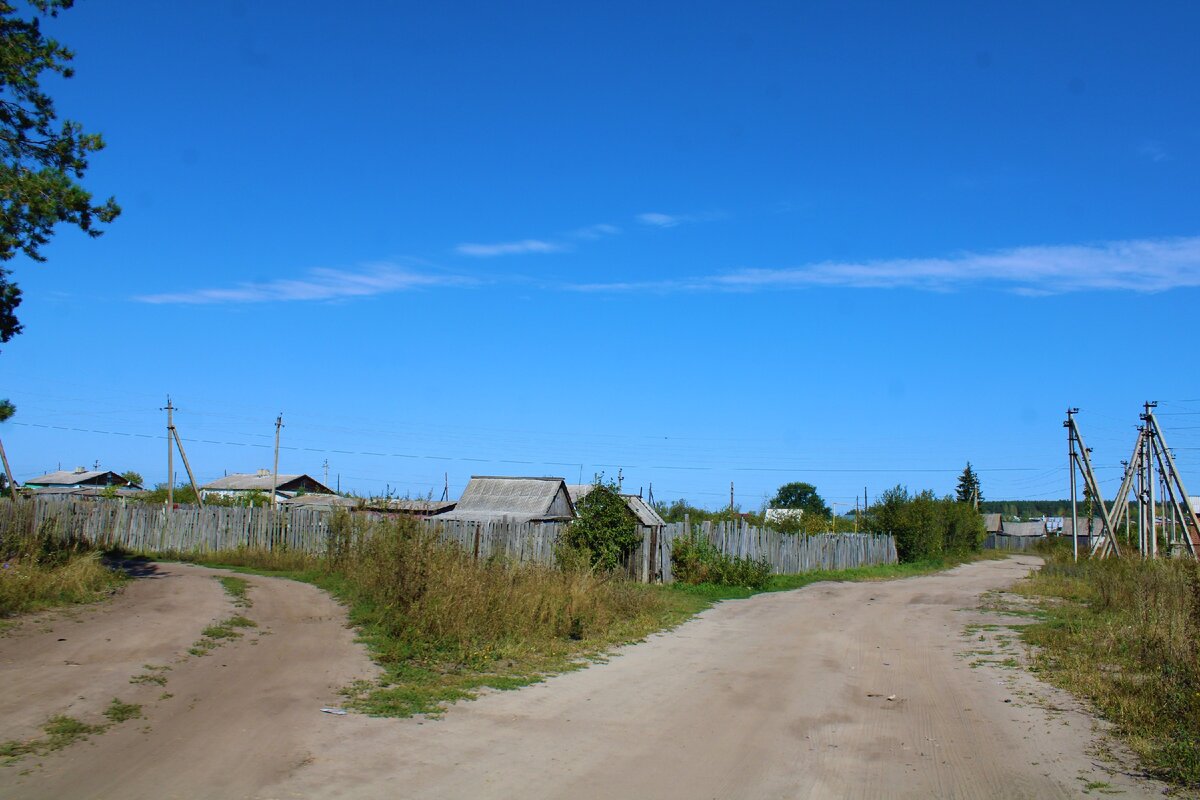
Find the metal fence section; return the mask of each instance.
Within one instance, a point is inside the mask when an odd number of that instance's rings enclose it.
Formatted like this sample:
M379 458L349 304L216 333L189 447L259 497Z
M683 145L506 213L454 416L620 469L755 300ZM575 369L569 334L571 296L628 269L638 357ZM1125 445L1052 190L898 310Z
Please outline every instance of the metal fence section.
M133 552L158 553L209 552L243 548L324 553L328 547L330 511L299 508L292 509L182 506L174 509L119 500L36 499L0 500L0 532L40 533L61 538L79 538L101 548L122 547ZM624 565L626 574L635 580L672 582L671 557L673 543L690 530L729 556L766 560L775 574L782 574L896 563L897 555L893 536L876 534L821 534L809 536L787 534L742 523L681 523L642 529L642 542L630 553ZM557 543L566 525L558 523L526 523L503 520L485 522L424 520L423 524L436 529L443 540L454 542L478 559L500 558L513 563L555 564Z

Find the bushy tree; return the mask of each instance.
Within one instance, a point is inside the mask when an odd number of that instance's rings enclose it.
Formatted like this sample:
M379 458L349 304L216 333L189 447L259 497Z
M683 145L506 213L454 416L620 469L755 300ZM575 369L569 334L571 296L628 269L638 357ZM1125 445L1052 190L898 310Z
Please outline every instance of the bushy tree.
M979 550L985 537L983 518L972 506L950 497L939 498L930 490L911 495L906 488L899 485L884 492L866 515L866 530L892 534L895 538L899 559L904 562L939 558L944 555L960 555Z
M619 494L618 486L612 483L597 483L576 505L577 519L570 523L560 540L560 544L583 554L594 567L609 570L618 568L626 557L641 541L636 518Z
M134 470L129 470L121 474L121 477L130 483L139 486L143 486L144 484L142 475Z
M803 511L805 516L815 516L823 519L829 517L831 513L830 509L818 493L814 485L804 482L791 482L779 487L774 498L770 501L770 507L777 508L798 509Z
M86 174L89 155L105 147L101 135L85 133L79 122L59 120L53 100L40 86L46 72L72 78L73 52L41 32L41 19L71 8L75 0L29 0L22 14L12 2L0 0L0 212L0 262L10 261L19 252L36 261L44 261L41 251L58 223L73 224L92 237L100 235L98 224L111 222L121 211L112 197L98 205L78 181ZM21 301L21 290L10 279L11 271L0 266L0 344L22 331L15 312Z

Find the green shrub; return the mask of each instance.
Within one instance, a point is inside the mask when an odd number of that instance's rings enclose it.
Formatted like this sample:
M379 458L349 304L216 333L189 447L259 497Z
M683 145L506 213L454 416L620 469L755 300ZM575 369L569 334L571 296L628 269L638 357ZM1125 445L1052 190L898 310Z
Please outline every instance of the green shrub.
M960 556L980 550L986 534L983 518L970 504L956 501L951 497L938 498L928 489L912 496L904 486L897 486L884 492L877 503L870 508L866 517L865 530L892 534L895 538L898 556L901 563L940 558L945 555Z
M602 570L611 570L619 568L627 556L635 549L642 539L636 518L621 497L615 484L598 483L576 505L577 519L570 523L560 538L560 547L590 555L591 564Z
M705 539L693 533L675 540L672 545L671 561L673 574L678 581L689 584L711 584L733 586L742 586L755 589L765 588L771 576L771 568L767 561L726 555Z

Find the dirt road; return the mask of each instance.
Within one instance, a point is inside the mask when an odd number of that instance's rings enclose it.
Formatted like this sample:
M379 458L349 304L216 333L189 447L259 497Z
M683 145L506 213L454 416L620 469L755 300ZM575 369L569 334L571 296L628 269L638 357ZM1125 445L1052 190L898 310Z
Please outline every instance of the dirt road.
M337 607L310 587L254 577L252 616L273 635L249 635L207 657L178 663L166 688L177 698L148 706L147 716L48 757L26 775L0 768L0 794L9 797L151 797L356 798L1016 798L1081 797L1086 789L1123 792L1124 798L1157 795L1162 787L1115 772L1089 753L1095 741L1092 722L1067 698L1008 666L994 631L967 628L1004 620L976 611L983 594L1021 578L1037 560L1028 557L973 564L939 575L886 583L814 585L798 591L724 603L671 632L618 652L608 663L550 679L543 684L459 704L439 720L394 720L320 714L336 686L371 669L337 620ZM5 671L19 670L9 652L21 636L0 641ZM216 581L196 572L205 594ZM98 611L98 622L122 613Z

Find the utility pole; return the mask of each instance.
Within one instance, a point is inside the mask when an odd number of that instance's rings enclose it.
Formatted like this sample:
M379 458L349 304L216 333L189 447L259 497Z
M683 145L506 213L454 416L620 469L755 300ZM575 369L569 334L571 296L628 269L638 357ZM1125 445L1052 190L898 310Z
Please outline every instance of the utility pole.
M9 464L2 442L0 442L0 462L2 462L5 474L12 499L16 500L17 496L16 483L10 468Z
M1078 408L1067 408L1067 421L1063 426L1068 428L1069 440L1069 460L1072 527L1073 553L1073 560L1078 561L1078 525L1077 502L1075 436L1075 428L1073 422L1073 415L1078 412Z
M173 413L174 409L169 394L167 400L167 405L162 409L167 411L167 471L167 508L169 512L173 507L173 495L174 473L173 461L174 445L172 434L174 429L173 420Z
M326 487L328 486L329 463L327 457L323 463L323 482Z
M444 472L444 486L443 493L441 499L442 502L448 502L448 472Z
M1156 445L1156 439L1152 436L1147 438L1147 487L1149 508L1148 513L1148 526L1147 530L1149 538L1148 551L1151 557L1157 557L1156 505L1154 463L1154 449ZM1148 424L1151 409L1157 407L1157 402L1148 401L1144 404L1145 412L1145 418Z
M272 507L276 507L277 503L278 467L280 436L280 431L283 425L282 420L282 411L277 417L275 428L274 461L271 494L271 503Z
M730 488L730 520L732 524L734 517L734 511L735 507L734 498L734 482L731 481Z

